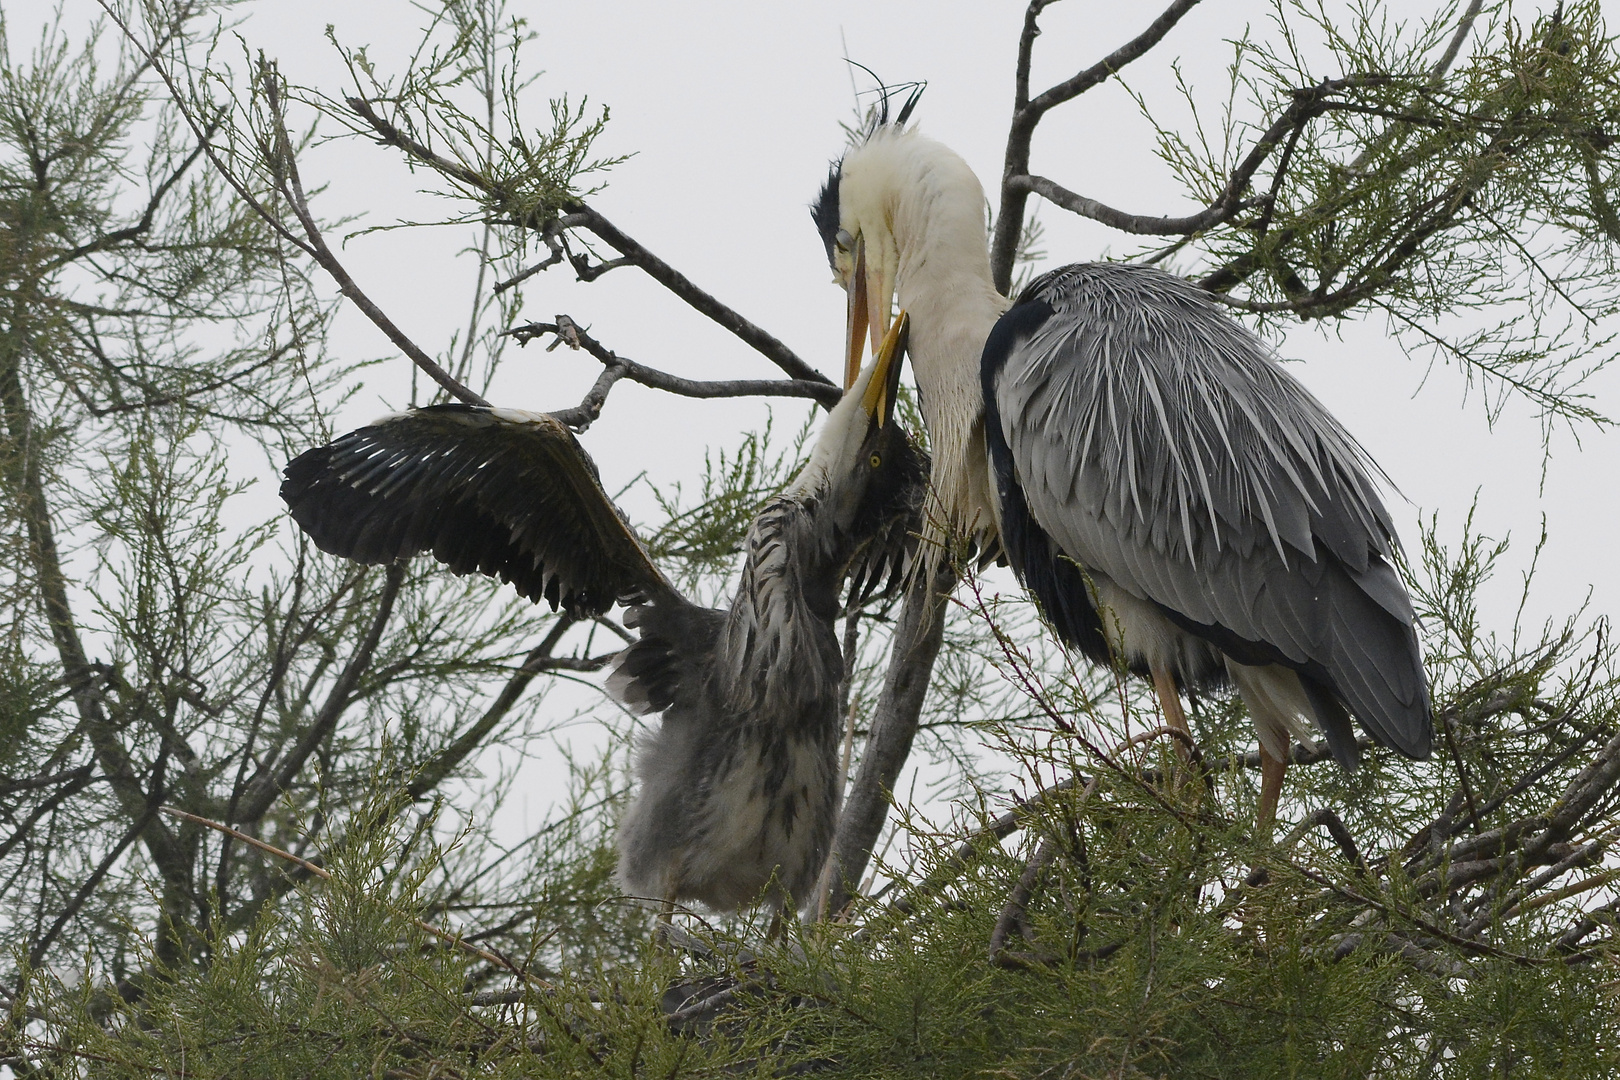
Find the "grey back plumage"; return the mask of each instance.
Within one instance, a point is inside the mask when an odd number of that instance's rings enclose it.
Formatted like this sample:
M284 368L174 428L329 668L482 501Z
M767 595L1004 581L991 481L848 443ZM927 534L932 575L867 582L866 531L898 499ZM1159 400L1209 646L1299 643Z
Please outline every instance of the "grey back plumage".
M1410 602L1393 567L1395 531L1369 474L1374 470L1362 449L1261 343L1198 288L1154 269L1117 264L1076 264L1034 280L1003 321L1017 340L993 334L984 359L987 405L1008 452L1030 515L1066 556L1161 609L1178 627L1212 642L1239 664L1282 664L1335 691L1376 739L1415 757L1428 754L1433 731Z

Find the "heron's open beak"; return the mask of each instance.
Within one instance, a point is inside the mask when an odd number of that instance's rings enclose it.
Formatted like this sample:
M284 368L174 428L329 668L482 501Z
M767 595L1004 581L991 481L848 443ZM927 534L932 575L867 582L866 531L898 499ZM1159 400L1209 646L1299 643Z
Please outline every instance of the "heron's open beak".
M891 327L890 314L892 306L894 283L879 259L868 260L865 239L857 242L854 274L847 284L847 320L845 389L853 385L862 367L861 361L869 333L873 356L877 355L881 342Z
M909 330L909 317L903 310L876 347L873 370L862 401L862 406L867 415L880 427L887 423L892 416L897 394L900 376Z

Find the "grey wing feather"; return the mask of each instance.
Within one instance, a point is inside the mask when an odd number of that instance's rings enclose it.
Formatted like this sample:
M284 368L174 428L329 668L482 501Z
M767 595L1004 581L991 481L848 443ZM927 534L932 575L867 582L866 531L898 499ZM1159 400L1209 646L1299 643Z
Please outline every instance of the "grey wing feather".
M606 685L607 693L634 714L665 713L666 724L673 718L665 711L682 702L689 707L684 711L689 715L694 704L702 701L715 663L717 643L726 622L726 612L695 606L673 595L663 602L630 608L624 619L625 625L637 629L640 637L615 657Z
M369 564L428 552L456 573L479 572L509 582L525 597L584 616L603 613L617 602L669 591L668 585L600 485L595 467L566 426L544 414L461 405L440 405L396 415L300 455L286 467L280 493L295 520L322 550Z
M1152 269L1110 264L1082 264L1057 270L1032 284L1019 300L1045 302L1053 313L1012 349L994 382L997 411L1032 516L1072 558L1164 609L1187 629L1200 628L1230 655L1244 642L1275 654L1239 662L1280 662L1327 679L1374 736L1419 757L1427 753L1432 732L1410 601L1392 566L1394 528L1368 473L1374 468L1363 451L1315 399L1277 364L1265 346L1192 285Z

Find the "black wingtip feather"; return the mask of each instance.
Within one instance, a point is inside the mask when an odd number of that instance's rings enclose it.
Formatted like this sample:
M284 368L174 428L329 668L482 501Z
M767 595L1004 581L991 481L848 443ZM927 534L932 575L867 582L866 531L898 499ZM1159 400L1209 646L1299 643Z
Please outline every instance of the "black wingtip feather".
M661 580L601 488L593 464L567 430L540 417L511 417L480 406L448 405L417 410L356 431L298 456L285 467L280 493L295 521L322 551L374 565L429 552L457 574L480 573L510 583L522 596L584 617L603 613L622 595L645 592Z

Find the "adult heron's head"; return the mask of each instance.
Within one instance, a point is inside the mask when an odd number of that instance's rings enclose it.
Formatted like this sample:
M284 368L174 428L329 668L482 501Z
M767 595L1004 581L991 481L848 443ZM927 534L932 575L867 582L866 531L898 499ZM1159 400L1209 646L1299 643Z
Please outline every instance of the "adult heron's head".
M939 143L897 123L881 125L836 163L811 210L837 282L848 292L845 385L854 381L869 336L874 354L889 328L897 290L902 307L911 307L904 289L909 268L928 258L943 265L988 266L983 189L962 158Z

